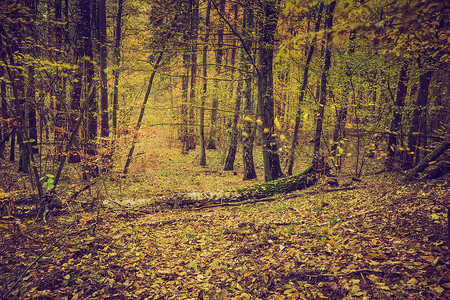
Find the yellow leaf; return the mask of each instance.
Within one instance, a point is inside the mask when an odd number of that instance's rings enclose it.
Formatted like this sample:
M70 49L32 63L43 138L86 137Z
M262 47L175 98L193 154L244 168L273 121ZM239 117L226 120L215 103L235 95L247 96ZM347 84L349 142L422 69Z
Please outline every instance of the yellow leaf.
M418 280L414 278L412 278L406 283L409 285L416 285L418 282Z
M275 117L274 121L275 127L276 125L277 130L281 131L282 129L281 125L278 119L278 117Z
M242 137L243 136L247 138L249 136L247 132L243 131L242 133Z
M445 289L440 286L438 286L433 289L439 294L441 294L444 290Z
M256 123L257 123L258 126L260 126L264 123L260 120L262 119L257 119Z
M441 257L437 257L433 260L432 265L435 266L440 258Z
M244 118L245 123L246 122L253 122L255 121L251 118L247 116Z
M353 294L358 293L360 291L360 287L357 285L353 285L350 289L350 293Z

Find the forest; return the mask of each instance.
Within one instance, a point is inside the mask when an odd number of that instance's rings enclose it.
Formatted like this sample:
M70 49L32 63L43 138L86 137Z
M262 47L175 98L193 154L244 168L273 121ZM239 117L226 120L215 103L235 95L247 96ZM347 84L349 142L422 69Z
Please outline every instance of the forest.
M0 1L0 299L450 299L450 149L450 5L439 0L5 0Z

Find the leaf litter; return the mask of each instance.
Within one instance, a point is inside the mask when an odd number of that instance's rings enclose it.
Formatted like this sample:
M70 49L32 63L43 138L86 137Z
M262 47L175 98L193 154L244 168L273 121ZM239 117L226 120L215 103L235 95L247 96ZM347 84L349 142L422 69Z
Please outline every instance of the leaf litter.
M147 214L107 209L98 210L97 214L79 212L55 218L51 226L39 227L17 222L15 231L3 239L1 255L1 285L4 291L8 290L19 273L45 249L52 247L35 266L25 273L18 287L8 294L9 299L96 299L100 298L123 299L448 299L450 295L450 262L446 240L446 211L441 204L448 205L448 181L426 183L388 183L388 178L382 176L366 179L357 189L328 193L322 192L320 187L311 188L293 198L280 196L275 202L246 204L240 206L208 208L203 210L177 210ZM62 233L72 225L67 235L61 238Z

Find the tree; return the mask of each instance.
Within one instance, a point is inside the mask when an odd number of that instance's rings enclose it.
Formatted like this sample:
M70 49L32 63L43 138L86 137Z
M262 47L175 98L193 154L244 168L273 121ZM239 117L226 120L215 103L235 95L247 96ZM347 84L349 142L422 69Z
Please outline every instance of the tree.
M288 175L292 175L295 157L295 151L298 141L298 135L300 126L302 111L301 105L303 104L304 99L308 82L310 62L311 62L315 50L316 36L315 34L311 43L308 48L307 53L306 59L303 70L303 79L299 95L297 112L295 118L294 133L293 131L291 148L289 158ZM323 2L315 6L315 22L314 33L317 33L319 31L321 20L323 8Z
M204 116L206 97L208 83L207 74L207 55L209 38L210 26L211 1L212 0L207 0L207 4L205 22L205 34L203 50L202 55L202 68L203 82L201 98L200 111L200 146L201 150L200 159L200 166L206 166L206 148L204 128L204 120L205 122Z
M252 43L251 34L254 28L253 13L249 6L244 6L243 18L242 41L242 51L245 51L245 55L241 57L243 70L247 70L243 79L242 98L243 96L243 108L244 120L242 137L243 135L243 180L250 180L257 177L254 164L253 153L253 145L256 132L254 107L252 96L252 81L255 70L251 71L250 72L253 61L252 52Z
M273 84L273 61L275 42L275 34L277 26L279 11L279 2L276 0L261 1L262 16L260 20L259 29L260 30L258 60L258 101L259 115L262 121L261 134L263 150L263 154L265 181L271 181L283 176L281 169L279 157L277 152L278 148L274 130L274 107Z
M244 63L245 55L245 49L241 47L239 65L240 67L239 72L238 83L236 89L235 96L234 113L231 128L230 138L230 142L228 151L225 163L224 170L234 170L234 165L238 142L239 134L238 124L239 120L242 98L243 79L245 78L245 61ZM235 25L237 22L237 6L234 6L236 10L235 11ZM242 24L243 30L245 30L245 24ZM233 63L234 65L234 58Z
M117 136L117 112L119 108L118 106L119 88L120 69L121 61L121 54L122 30L122 20L123 4L123 0L118 0L118 7L117 11L115 31L114 44L114 62L113 75L114 77L113 96L112 125L113 123L114 136Z
M333 18L334 10L336 5L336 1L332 1L326 8L325 19L326 41L325 48L325 56L324 65L321 77L319 106L317 112L316 127L314 139L314 156L320 156L320 145L322 134L322 128L324 116L327 94L327 85L328 73L330 68L331 62L331 48L333 36L332 34Z
M109 136L109 123L108 100L107 79L107 75L106 71L107 67L107 58L108 60L106 25L106 7L105 0L99 0L98 11L98 21L99 29L98 33L99 37L100 49L99 53L100 55L100 97L101 119L101 136L105 138Z
M224 22L225 8L226 0L219 1L221 2L216 5L216 0L211 0L214 6L219 15L219 22L217 32L217 43L215 52L216 72L215 76L217 77L221 74L223 55L223 49L224 27ZM215 92L212 101L212 105L210 121L210 129L208 141L207 145L207 149L217 149L217 125L218 117L219 97L220 93ZM214 88L218 91L220 87L219 84L220 80L216 79L214 81Z
M406 62L403 62L399 73L395 103L394 107L393 118L391 122L390 130L388 138L387 149L387 158L385 164L387 171L393 171L394 167L397 143L400 132L399 133L402 120L402 113L405 100L407 93L407 84L408 78L407 74L408 66Z

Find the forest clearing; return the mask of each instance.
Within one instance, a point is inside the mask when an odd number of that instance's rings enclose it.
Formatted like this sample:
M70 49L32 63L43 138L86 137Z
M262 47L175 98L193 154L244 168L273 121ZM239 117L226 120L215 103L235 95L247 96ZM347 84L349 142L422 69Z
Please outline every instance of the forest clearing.
M0 299L450 299L450 198L449 179L450 159L450 52L450 8L443 1L349 0L266 0L246 1L216 0L8 0L0 2Z

